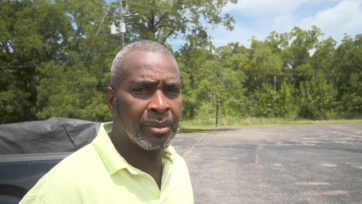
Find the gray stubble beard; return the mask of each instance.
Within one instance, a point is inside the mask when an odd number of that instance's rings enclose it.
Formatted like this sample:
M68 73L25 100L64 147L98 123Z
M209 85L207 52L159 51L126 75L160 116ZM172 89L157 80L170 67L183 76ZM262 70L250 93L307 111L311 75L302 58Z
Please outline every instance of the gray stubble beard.
M157 150L163 150L169 147L173 142L175 138L176 132L175 128L174 127L174 123L172 123L171 128L172 134L170 139L165 144L161 145L153 144L144 139L142 133L142 127L140 126L137 134L132 132L126 125L120 114L119 105L119 101L117 96L116 101L116 107L117 115L121 122L123 127L124 127L125 131L129 138L138 144L139 146L148 151ZM162 134L160 134L156 136L158 137L162 137Z

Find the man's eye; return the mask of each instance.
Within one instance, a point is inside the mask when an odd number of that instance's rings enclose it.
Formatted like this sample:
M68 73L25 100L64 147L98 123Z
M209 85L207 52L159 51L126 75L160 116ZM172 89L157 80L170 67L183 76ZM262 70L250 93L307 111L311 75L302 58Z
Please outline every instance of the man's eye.
M167 91L173 94L178 94L179 93L179 89L170 89Z
M147 89L142 87L138 88L133 89L138 92L147 92Z

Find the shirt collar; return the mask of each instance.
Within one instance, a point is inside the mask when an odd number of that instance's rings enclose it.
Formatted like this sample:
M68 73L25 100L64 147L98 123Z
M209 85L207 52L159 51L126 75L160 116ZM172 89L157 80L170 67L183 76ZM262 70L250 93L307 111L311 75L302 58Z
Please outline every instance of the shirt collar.
M99 130L97 137L93 140L92 144L108 170L109 174L113 174L121 169L127 169L130 173L135 175L139 174L143 172L127 163L127 162L118 152L113 145L108 135L112 130L113 126L113 122L109 122L107 123L102 123ZM169 160L174 160L176 156L176 152L172 146L169 146L165 151Z

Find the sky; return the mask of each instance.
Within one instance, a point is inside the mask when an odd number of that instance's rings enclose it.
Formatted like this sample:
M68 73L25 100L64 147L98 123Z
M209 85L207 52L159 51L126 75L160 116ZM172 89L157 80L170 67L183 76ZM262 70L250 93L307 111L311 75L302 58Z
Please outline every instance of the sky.
M311 29L311 26L315 25L323 31L325 40L330 36L340 43L344 36L344 33L353 36L357 34L362 34L362 0L239 0L238 4L228 4L223 9L223 13L230 13L236 21L234 31L228 31L222 25L213 30L208 30L208 34L213 37L212 41L215 46L221 46L226 45L230 42L238 42L250 48L250 42L246 39L250 39L254 35L259 40L263 40L268 36L270 32L275 31L278 33L290 32L295 25L305 30ZM175 51L186 42L181 37L170 41Z

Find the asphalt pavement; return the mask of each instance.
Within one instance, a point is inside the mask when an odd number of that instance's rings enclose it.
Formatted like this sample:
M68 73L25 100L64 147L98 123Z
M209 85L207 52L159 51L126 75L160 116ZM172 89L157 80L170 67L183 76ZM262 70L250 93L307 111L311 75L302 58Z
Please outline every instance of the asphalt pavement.
M196 204L206 204L218 203L222 204L241 203L362 203L362 123L352 125L313 125L247 128L225 131L195 134L178 134L173 145L176 150L185 160L189 169Z

